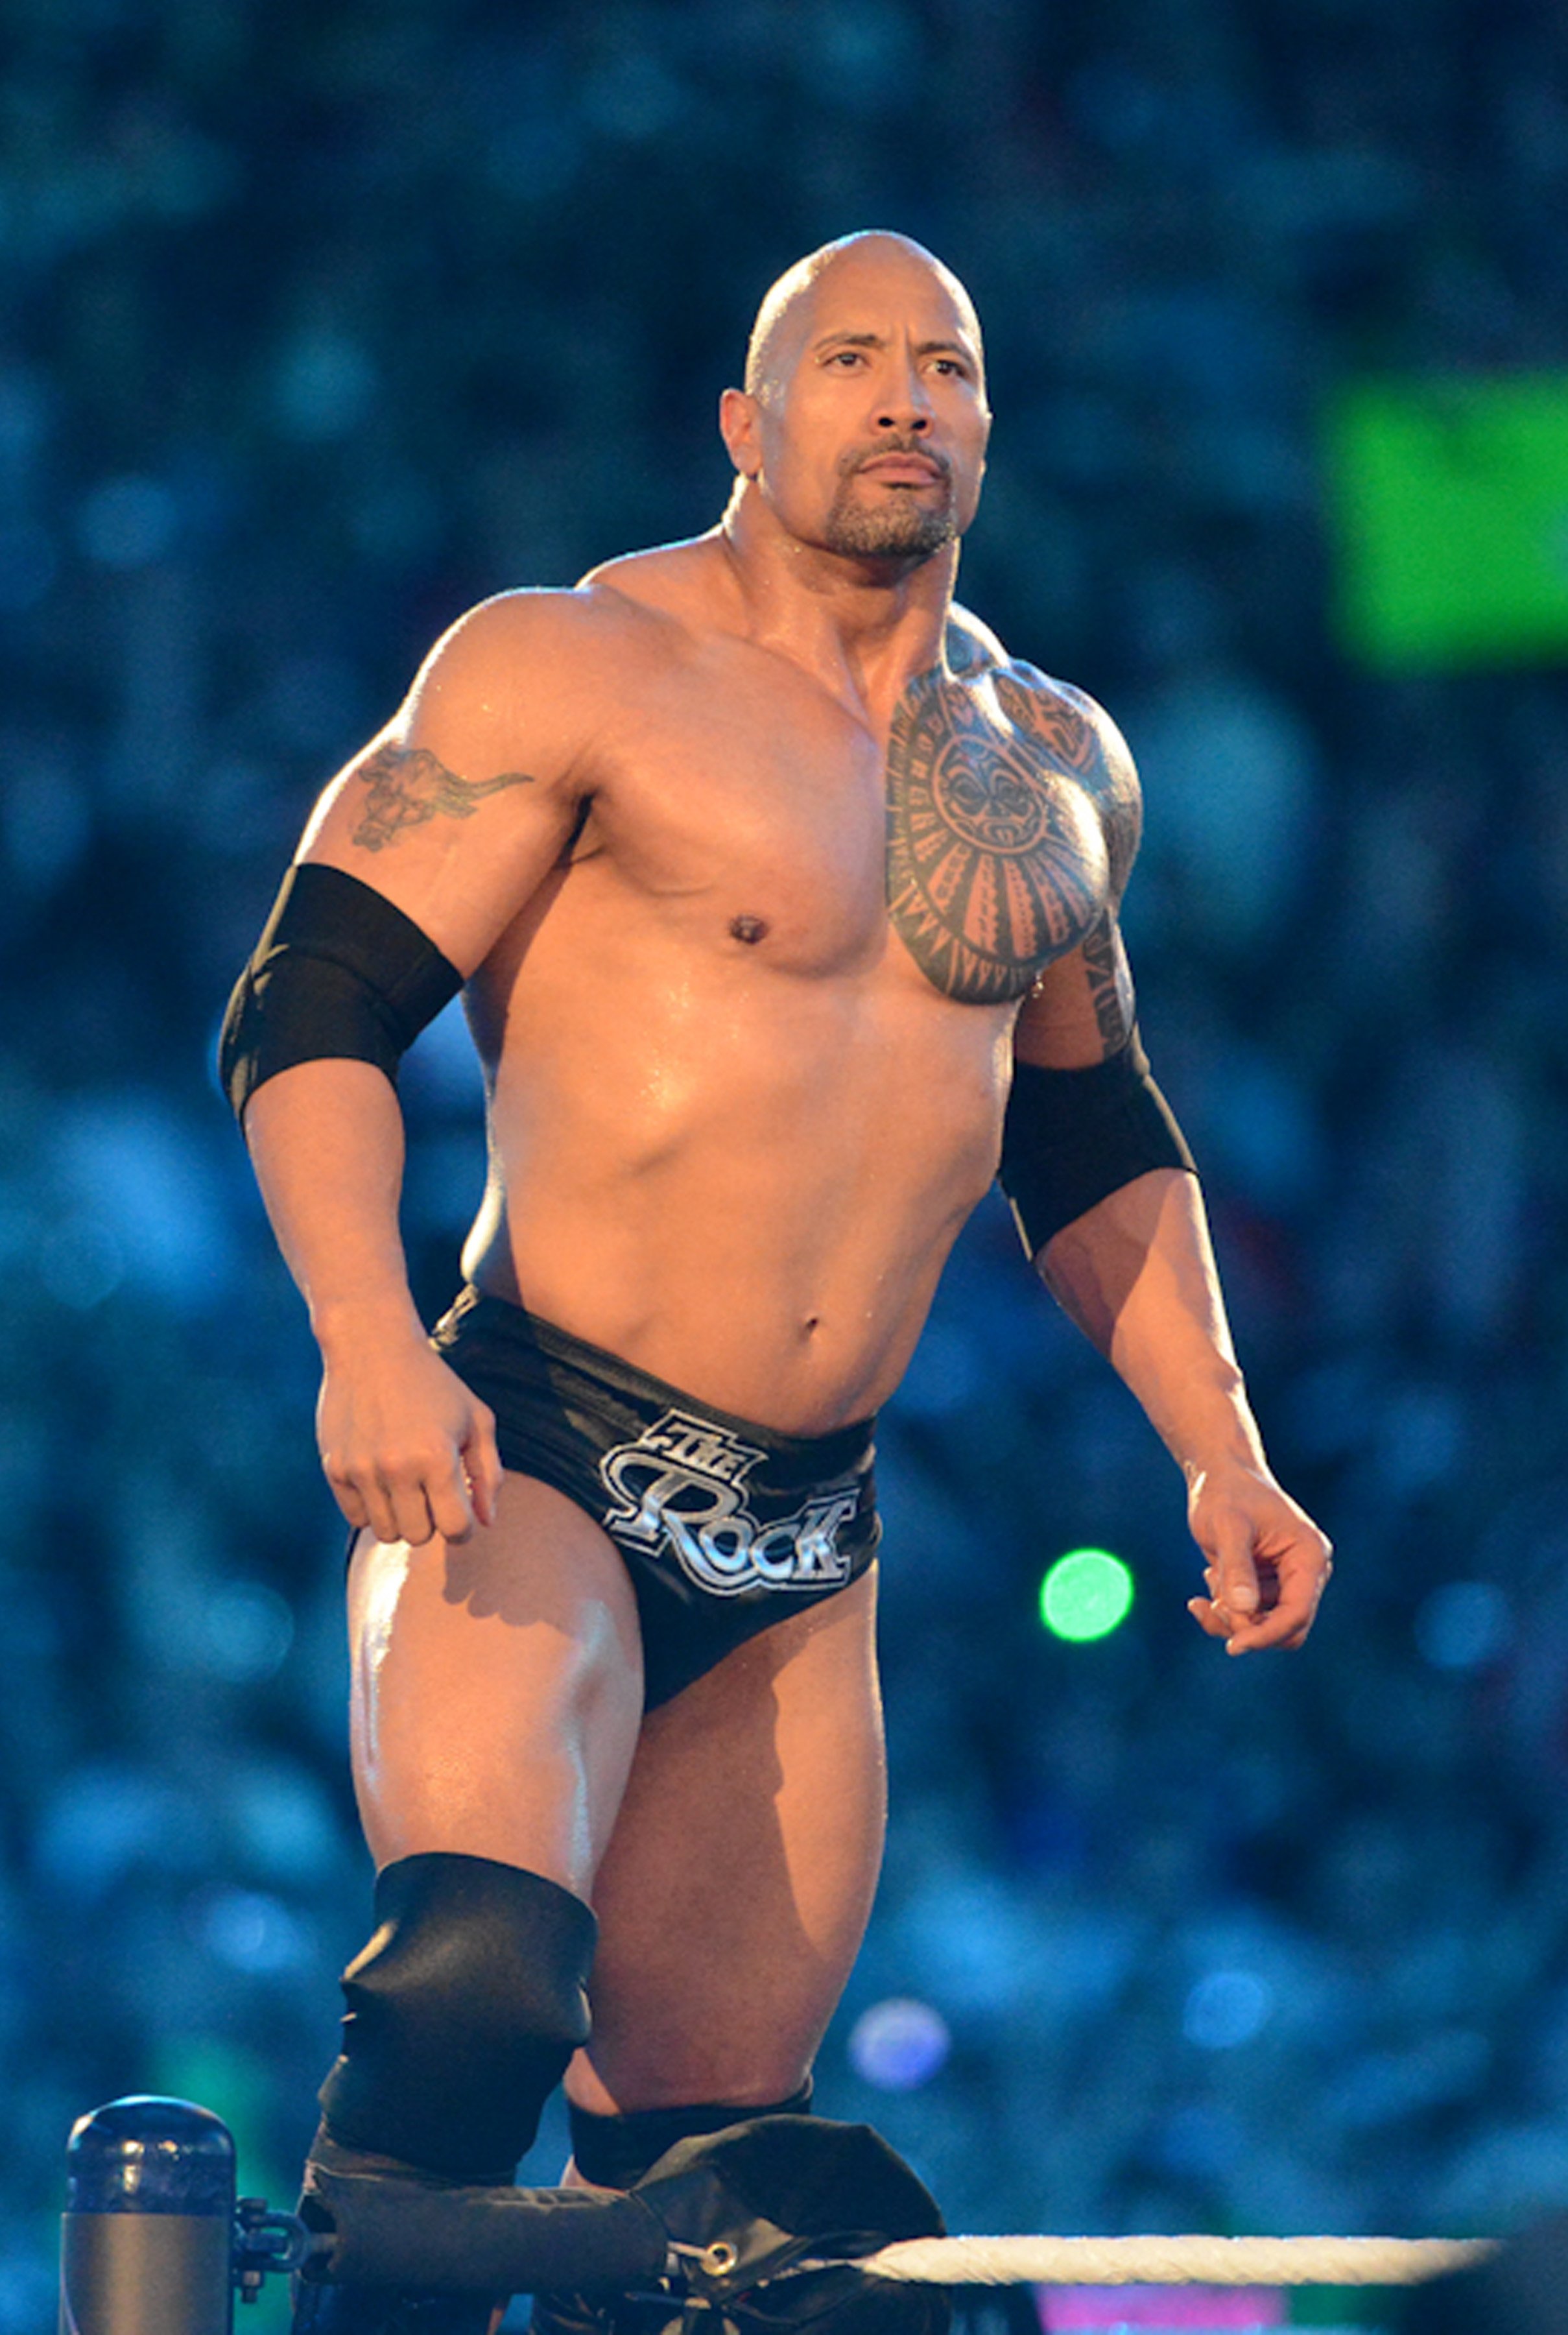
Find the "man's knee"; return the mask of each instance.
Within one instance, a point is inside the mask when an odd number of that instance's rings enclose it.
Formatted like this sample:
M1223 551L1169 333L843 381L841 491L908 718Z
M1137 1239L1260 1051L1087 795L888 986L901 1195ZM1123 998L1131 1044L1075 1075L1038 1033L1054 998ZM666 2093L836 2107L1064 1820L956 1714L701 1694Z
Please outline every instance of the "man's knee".
M351 2149L393 2158L457 2181L508 2181L536 2136L541 2107L590 2030L586 1988L596 1933L595 1918L582 1899L540 1875L482 1857L435 1852L413 1855L385 1867L375 1884L375 1933L344 1974L344 2049L320 2092L328 2136Z

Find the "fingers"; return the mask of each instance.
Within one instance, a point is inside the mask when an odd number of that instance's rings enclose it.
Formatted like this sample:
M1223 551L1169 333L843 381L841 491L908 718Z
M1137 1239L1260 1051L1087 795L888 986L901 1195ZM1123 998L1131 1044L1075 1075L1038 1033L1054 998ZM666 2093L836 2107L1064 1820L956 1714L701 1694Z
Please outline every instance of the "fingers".
M324 1464L331 1487L350 1525L369 1526L382 1544L402 1542L420 1547L437 1536L454 1542L466 1541L479 1522L493 1522L494 1493L489 1495L489 1513L480 1516L458 1454L450 1446L395 1461L351 1461L328 1458Z
M476 1400L473 1406L473 1420L462 1451L473 1515L478 1525L488 1527L494 1523L503 1469L497 1445L495 1415L489 1407Z
M1205 1633L1216 1638L1228 1639L1234 1634L1234 1625L1233 1617L1216 1608L1212 1600L1195 1596L1187 1601L1186 1609L1197 1622Z
M421 1472L414 1468L391 1468L329 1454L324 1458L324 1468L335 1498L350 1526L369 1528L382 1545L405 1540L412 1545L423 1545L438 1529Z
M1303 1643L1311 1630L1323 1590L1333 1570L1328 1543L1310 1526L1311 1538L1279 1557L1259 1556L1254 1561L1258 1603L1254 1611L1238 1610L1236 1598L1226 1590L1220 1570L1211 1564L1205 1575L1208 1596L1188 1600L1187 1609L1207 1634L1223 1639L1230 1655L1271 1649L1294 1650Z
M426 1502L433 1533L454 1544L466 1542L477 1528L493 1525L503 1471L496 1442L494 1413L483 1403L470 1398L458 1446L443 1449L439 1462L421 1469L416 1487Z
M1221 1514L1215 1521L1206 1552L1210 1560L1205 1574L1215 1607L1238 1623L1259 1614L1265 1602L1254 1555L1254 1536L1251 1520L1239 1511Z
M1192 1482L1189 1507L1191 1526L1205 1558L1205 1595L1189 1600L1188 1609L1205 1633L1224 1641L1228 1654L1299 1647L1308 1635L1331 1569L1331 1545L1308 1516L1265 1471L1249 1468L1199 1475Z
M324 1472L346 1519L355 1527L368 1527L381 1542L422 1546L437 1537L459 1544L494 1520L502 1472L492 1412L431 1357L436 1378L395 1390L396 1400L365 1401L324 1385L319 1423Z
M475 1527L476 1519L468 1481L456 1453L449 1453L440 1469L420 1483L419 1489L430 1517L431 1533L451 1542L463 1543L469 1537Z
M1209 1560L1204 1574L1208 1596L1188 1601L1188 1609L1207 1634L1223 1639L1233 1654L1263 1642L1257 1633L1270 1603L1273 1584L1255 1563L1253 1526L1243 1513L1236 1511L1220 1514L1210 1523L1205 1546Z
M387 1536L383 1527L390 1519L390 1510L381 1487L373 1476L362 1476L352 1464L331 1450L323 1451L322 1463L328 1485L346 1521L356 1530L369 1528L379 1542Z
M1259 1646L1273 1645L1290 1650L1302 1645L1312 1628L1323 1592L1333 1571L1331 1544L1303 1514L1290 1541L1277 1555L1267 1555L1260 1561L1265 1579L1272 1574L1276 1584L1273 1606L1251 1642Z
M1226 1653L1233 1656L1275 1648L1290 1651L1302 1643L1311 1627L1312 1614L1302 1619L1287 1611L1275 1610L1255 1615L1237 1614L1215 1599L1189 1599L1187 1608L1206 1633L1224 1641Z

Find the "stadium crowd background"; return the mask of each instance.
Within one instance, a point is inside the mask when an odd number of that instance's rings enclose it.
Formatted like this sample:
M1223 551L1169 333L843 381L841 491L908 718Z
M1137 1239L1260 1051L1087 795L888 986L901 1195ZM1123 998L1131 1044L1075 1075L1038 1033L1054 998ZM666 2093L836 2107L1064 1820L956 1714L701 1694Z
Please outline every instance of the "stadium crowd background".
M320 782L392 709L430 639L474 598L711 524L727 484L711 415L765 283L819 239L869 223L913 231L966 276L988 327L997 436L961 590L1021 653L1106 700L1144 767L1149 830L1128 916L1150 1050L1203 1162L1239 1337L1279 1471L1337 1539L1340 1576L1306 1653L1228 1664L1182 1610L1196 1581L1176 1473L1116 1381L1031 1283L1000 1201L975 1219L882 1439L894 1831L876 1926L819 2068L820 2106L879 2123L966 2228L1466 2231L1568 2200L1568 1449L1564 1447L1568 1012L1568 644L1399 657L1355 612L1356 517L1333 421L1357 382L1552 381L1568 363L1568 20L1547 0L6 0L0 92L0 1994L7 2142L0 2164L0 2335L50 2326L62 2146L78 2112L124 2090L189 2092L236 2123L246 2185L287 2198L367 1896L344 1768L340 1525L315 1468L313 1352L209 1070L218 1013ZM410 1061L409 1230L421 1301L440 1307L480 1175L475 1080L444 1024ZM1081 1542L1118 1551L1138 1584L1124 1626L1088 1646L1052 1640L1035 1618L1044 1565ZM557 2119L529 2162L547 2180L565 2149Z

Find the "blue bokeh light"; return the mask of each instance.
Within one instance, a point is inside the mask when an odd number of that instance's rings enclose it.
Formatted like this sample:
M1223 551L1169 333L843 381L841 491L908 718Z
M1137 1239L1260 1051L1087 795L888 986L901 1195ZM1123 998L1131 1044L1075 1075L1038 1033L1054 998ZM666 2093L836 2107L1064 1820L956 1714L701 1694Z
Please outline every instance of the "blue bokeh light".
M951 2037L944 2020L934 2008L915 1998L885 1999L863 2013L851 2030L847 2054L857 2074L877 2088L889 2091L913 2091L930 2080L942 2069L951 2052Z

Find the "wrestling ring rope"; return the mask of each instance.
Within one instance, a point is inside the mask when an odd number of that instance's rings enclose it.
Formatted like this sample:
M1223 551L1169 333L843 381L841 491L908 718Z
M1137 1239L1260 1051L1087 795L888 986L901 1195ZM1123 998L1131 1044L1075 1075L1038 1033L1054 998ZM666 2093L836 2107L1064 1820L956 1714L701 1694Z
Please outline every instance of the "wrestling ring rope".
M1495 2252L1496 2241L1318 2236L1284 2238L1178 2235L1123 2237L973 2236L902 2241L858 2260L861 2273L894 2281L944 2285L1142 2285L1194 2283L1242 2286L1331 2285L1413 2285L1480 2262Z
M133 2097L81 2118L71 2136L62 2248L60 2335L232 2335L234 2294L253 2301L271 2273L302 2272L309 2280L450 2293L580 2290L647 2293L688 2311L712 2307L716 2329L754 2292L780 2298L825 2272L905 2286L1408 2286L1479 2265L1497 2250L1494 2240L1310 2237L901 2237L892 2243L855 2231L898 2230L900 2215L857 2222L856 2211L875 2191L835 2188L839 2152L870 2152L923 2199L928 2214L902 2226L930 2229L936 2209L912 2174L868 2128L796 2117L769 2117L673 2150L633 2191L457 2187L317 2166L303 2217L237 2195L233 2136L217 2116L187 2101ZM803 2216L748 2193L744 2149L817 2156L816 2204ZM728 2150L731 2182L715 2181L714 2160Z

